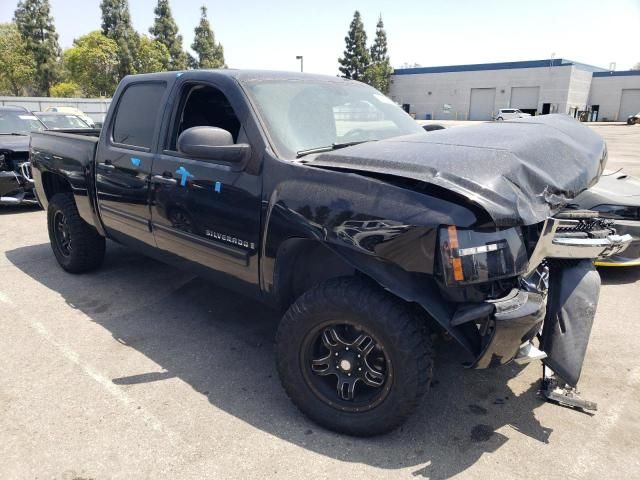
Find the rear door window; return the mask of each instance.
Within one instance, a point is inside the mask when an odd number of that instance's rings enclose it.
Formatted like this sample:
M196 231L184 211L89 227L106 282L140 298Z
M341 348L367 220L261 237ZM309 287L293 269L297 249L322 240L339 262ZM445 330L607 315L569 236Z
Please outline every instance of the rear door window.
M154 133L160 111L163 104L162 100L166 87L165 82L143 83L133 84L127 87L121 96L116 113L112 134L113 143L147 149L152 147Z

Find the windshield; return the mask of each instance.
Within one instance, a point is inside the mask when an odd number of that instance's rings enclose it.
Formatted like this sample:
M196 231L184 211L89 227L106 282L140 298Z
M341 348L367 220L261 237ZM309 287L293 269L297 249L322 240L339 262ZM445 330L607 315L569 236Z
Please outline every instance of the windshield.
M38 118L43 122L48 129L76 129L89 128L88 124L78 117L74 115L56 115L38 114Z
M40 131L44 129L44 125L33 115L27 112L4 111L0 111L0 134L23 134L28 135L32 130Z
M351 144L384 139L397 136L425 132L414 120L388 98L376 90L366 85L353 82L325 81L273 80L275 81L250 81L245 84L264 121L280 157L292 159L310 150L325 150Z

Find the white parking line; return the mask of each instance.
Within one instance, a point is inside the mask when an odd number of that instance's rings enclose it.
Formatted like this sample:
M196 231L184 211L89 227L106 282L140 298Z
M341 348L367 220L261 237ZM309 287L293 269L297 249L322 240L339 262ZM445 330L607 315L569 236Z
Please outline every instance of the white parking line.
M142 417L143 421L153 429L166 435L171 445L177 448L181 455L187 450L192 451L191 446L186 442L174 431L168 429L158 418L143 407L134 399L128 395L125 391L82 359L79 354L68 346L56 339L54 335L40 322L27 317L16 312L19 316L41 336L45 340L59 351L65 358L78 366L82 371L96 382L105 390L133 413L138 416ZM14 302L5 294L0 291L0 302L7 305L13 306Z

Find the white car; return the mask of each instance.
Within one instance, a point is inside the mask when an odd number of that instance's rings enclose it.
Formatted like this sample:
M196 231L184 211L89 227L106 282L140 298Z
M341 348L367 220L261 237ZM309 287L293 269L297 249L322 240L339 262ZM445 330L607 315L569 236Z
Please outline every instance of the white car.
M73 107L65 106L53 106L47 108L44 112L60 112L70 114L79 117L92 128L95 128L95 122L88 116L83 112L77 108Z
M527 117L532 115L525 113L518 109L508 108L499 109L497 113L494 118L498 121Z

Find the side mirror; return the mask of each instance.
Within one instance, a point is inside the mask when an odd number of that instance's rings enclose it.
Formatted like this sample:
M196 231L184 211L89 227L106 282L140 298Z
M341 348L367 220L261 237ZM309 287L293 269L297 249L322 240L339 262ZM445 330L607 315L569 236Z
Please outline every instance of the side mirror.
M226 130L217 127L203 126L199 126L190 128L182 132L178 138L177 143L177 148L179 152L191 157L198 159L217 161L232 163L240 163L247 159L251 151L250 145L246 144L234 144L232 134Z

